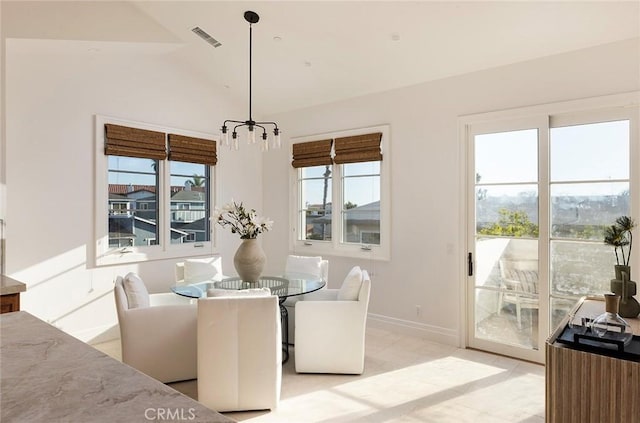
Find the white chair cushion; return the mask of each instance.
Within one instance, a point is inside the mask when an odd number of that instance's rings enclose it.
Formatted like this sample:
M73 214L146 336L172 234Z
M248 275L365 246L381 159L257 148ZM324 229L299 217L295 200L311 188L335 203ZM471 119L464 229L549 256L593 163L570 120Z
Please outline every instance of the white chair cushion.
M357 301L362 282L362 271L359 266L354 266L345 278L340 289L339 290L337 296L338 301Z
M321 276L321 269L322 257L318 256L314 257L300 256L289 255L287 258L286 267L285 267L287 275L296 274L305 274L317 276Z
M263 297L270 296L271 292L269 288L264 287L262 288L257 288L238 290L232 290L220 289L212 288L207 291L207 296L210 297Z
M150 306L149 294L147 289L141 278L137 274L130 272L123 278L123 286L127 300L129 309L138 308L144 308Z
M187 259L184 263L184 281L186 284L202 282L210 279L222 273L221 266L222 268L221 257L210 257L203 259Z

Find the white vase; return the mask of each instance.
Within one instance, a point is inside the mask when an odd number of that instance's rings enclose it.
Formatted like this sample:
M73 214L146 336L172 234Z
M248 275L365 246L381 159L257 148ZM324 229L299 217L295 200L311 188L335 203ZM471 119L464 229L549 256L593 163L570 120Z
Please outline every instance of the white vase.
M253 282L258 281L266 262L266 256L260 245L257 241L257 239L243 239L234 256L234 266L239 276L246 282Z

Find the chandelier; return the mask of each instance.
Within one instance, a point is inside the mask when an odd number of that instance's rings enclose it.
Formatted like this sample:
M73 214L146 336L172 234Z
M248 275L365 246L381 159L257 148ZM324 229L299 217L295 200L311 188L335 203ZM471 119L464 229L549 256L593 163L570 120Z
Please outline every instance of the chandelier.
M256 141L256 131L262 129L261 137L262 151L269 150L269 143L266 126L273 126L273 140L272 147L279 148L281 144L280 137L280 130L275 122L268 122L254 121L252 117L252 24L259 22L259 15L251 10L244 13L244 18L249 24L249 117L247 121L225 120L221 129L222 134L221 138L221 142L233 149L239 150L239 139L237 129L244 126L247 126L247 139L249 144L254 144ZM229 128L226 124L235 124L231 133L232 143L229 142Z

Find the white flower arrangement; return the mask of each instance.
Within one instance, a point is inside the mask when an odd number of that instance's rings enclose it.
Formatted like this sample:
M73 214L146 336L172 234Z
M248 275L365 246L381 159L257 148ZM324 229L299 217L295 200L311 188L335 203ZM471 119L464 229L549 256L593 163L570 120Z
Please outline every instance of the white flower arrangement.
M229 227L232 233L238 233L241 239L255 239L259 234L271 230L273 226L273 221L265 217L258 216L255 209L246 210L242 202L238 203L231 199L231 203L226 204L221 208L214 209L214 221L224 227Z

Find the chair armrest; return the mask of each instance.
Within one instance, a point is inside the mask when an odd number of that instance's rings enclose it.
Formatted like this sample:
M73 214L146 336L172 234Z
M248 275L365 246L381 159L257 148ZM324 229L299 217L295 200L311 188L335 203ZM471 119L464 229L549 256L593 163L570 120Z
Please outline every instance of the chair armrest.
M163 306L174 305L187 305L191 304L191 298L184 297L177 294L170 292L172 293L164 293L150 294L149 297L151 307Z
M364 367L365 333L367 304L359 301L301 301L296 304L295 321L295 366L297 372L362 374Z
M315 291L311 293L300 296L300 299L307 301L336 301L339 290L337 289L320 289L322 290Z
M196 377L197 309L196 304L190 305L171 305L131 309L123 312L120 321L120 326L123 362L163 382L192 379Z
M307 294L294 296L286 298L284 305L288 307L295 307L298 302L303 301L332 301L336 300L338 291L337 289L323 289Z
M347 332L364 336L364 332L363 327L366 320L365 306L358 301L305 301L296 302L296 312L295 316L296 332L296 339L299 332L316 335L320 337L327 336L334 332L336 327L341 327L341 332Z
M128 339L135 343L137 338L149 336L168 337L174 336L174 331L189 330L195 331L195 325L197 321L197 308L195 304L185 304L181 305L163 305L126 310L123 314L123 321L119 323L127 334L123 333L123 337L132 334L134 339Z

